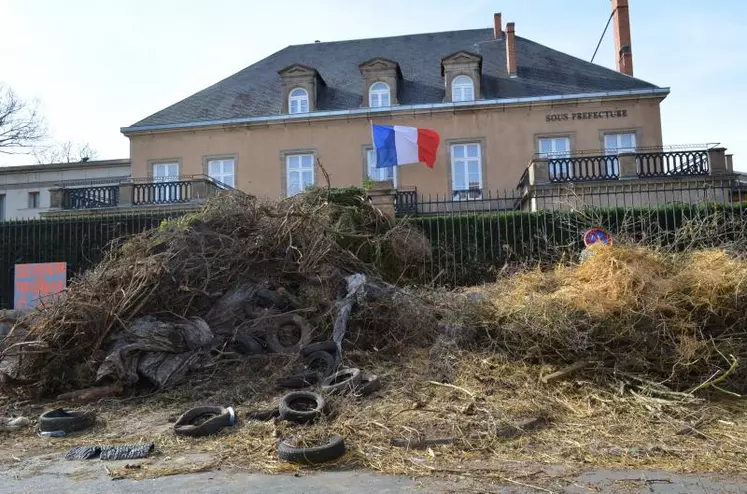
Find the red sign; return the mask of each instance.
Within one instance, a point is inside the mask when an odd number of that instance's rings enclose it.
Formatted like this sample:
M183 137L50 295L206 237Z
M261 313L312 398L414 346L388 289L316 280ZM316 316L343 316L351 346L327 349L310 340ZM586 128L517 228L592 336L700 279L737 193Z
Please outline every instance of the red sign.
M14 309L19 310L31 309L43 303L51 300L66 289L66 262L58 263L22 264L15 264Z

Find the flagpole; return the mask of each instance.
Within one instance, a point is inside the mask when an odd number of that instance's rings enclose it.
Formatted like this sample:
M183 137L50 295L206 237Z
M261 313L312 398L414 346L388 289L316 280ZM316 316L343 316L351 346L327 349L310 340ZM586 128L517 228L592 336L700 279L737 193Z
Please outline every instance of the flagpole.
M370 120L370 128L372 141L372 147L374 151L376 160L375 164L375 168L379 169L378 168L378 154L376 151L376 147L374 138L373 125L374 125L372 120ZM366 163L366 176L368 179L368 174L369 172L368 167L368 163Z

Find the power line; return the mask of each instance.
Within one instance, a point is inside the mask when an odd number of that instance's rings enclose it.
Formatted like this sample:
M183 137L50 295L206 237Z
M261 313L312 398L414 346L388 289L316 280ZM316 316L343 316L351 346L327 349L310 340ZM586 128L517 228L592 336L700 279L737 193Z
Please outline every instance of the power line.
M599 49L605 35L607 31L611 21L616 11L616 10L617 9L613 10L609 18L602 34L597 45L593 55L591 59L591 63L593 63L595 57Z

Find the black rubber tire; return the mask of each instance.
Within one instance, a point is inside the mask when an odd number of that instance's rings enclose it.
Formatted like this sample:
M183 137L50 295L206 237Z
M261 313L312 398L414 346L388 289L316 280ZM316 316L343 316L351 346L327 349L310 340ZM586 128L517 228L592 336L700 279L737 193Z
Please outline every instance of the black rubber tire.
M94 411L80 412L81 411L68 412L62 409L56 409L43 413L39 418L39 431L46 432L63 431L67 433L83 430L92 427L96 420L96 414Z
M362 374L360 382L356 390L356 394L363 396L367 396L381 388L381 382L380 378L376 375L370 374Z
M313 353L320 352L320 351L329 353L333 355L337 355L337 344L333 341L324 341L312 343L302 348L300 352L303 357L306 357Z
M277 292L273 290L265 289L261 289L257 291L256 297L265 303L257 304L261 307L275 307L279 309L282 309L286 308L287 304Z
M277 386L282 388L299 389L308 387L318 383L321 377L315 372L310 371L278 379Z
M355 391L361 382L361 371L357 368L345 368L329 376L322 381L321 388L325 393L332 394L343 394Z
M251 420L262 421L268 421L280 416L278 407L274 409L249 412L246 417Z
M319 418L327 412L327 406L326 399L320 394L308 391L295 391L287 394L281 398L279 407L280 419L298 423L307 423L315 420ZM315 402L314 408L309 410L299 410L294 407L294 403L301 400L307 400Z
M338 435L334 435L329 438L327 442L319 446L305 448L292 446L284 440L278 442L277 447L278 457L283 460L294 463L309 465L322 463L334 460L341 457L345 454L345 446L343 438Z
M305 365L310 371L318 373L321 377L326 377L330 375L334 372L336 364L336 358L331 354L324 351L318 351L307 356L305 360ZM323 364L322 365L320 370L313 366L319 363Z
M176 435L198 437L213 434L226 427L231 425L231 417L229 412L225 407L205 406L190 409L179 417L174 425L174 430ZM207 414L211 414L215 416L196 426L190 423L201 416Z
M265 349L261 341L257 335L242 333L236 335L234 340L242 354L247 355L257 355L265 353Z
M266 331L265 341L269 350L275 353L299 353L301 348L307 346L311 339L312 333L310 324L303 318L295 314L286 313L271 319ZM287 346L283 345L279 340L278 332L281 327L289 324L294 325L298 328L301 334L299 340L294 344Z

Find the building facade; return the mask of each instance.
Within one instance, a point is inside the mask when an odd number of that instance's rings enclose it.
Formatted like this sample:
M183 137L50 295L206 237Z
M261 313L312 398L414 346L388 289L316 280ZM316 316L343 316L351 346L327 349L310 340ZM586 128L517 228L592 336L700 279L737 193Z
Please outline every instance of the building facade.
M125 159L62 163L7 167L0 168L0 221L7 220L36 218L59 207L51 204L52 199L50 191L63 187L74 189L83 188L93 184L116 184L130 179L130 160Z
M516 35L515 24L503 25L500 14L493 15L493 28L291 46L190 97L121 130L130 140L132 175L161 181L178 180L179 176L205 174L215 180L256 195L273 197L294 195L312 184L325 185L328 176L332 186L360 185L367 180L393 180L398 189L416 189L419 194L444 196L457 200L483 198L492 191L514 189L535 156L564 157L585 149L608 155L662 146L660 104L670 91L634 77L627 0L612 0L618 67L616 71L583 61ZM435 168L410 164L394 169L376 169L371 136L371 124L399 125L435 129L441 137ZM565 173L563 167L549 170L550 175Z

